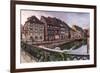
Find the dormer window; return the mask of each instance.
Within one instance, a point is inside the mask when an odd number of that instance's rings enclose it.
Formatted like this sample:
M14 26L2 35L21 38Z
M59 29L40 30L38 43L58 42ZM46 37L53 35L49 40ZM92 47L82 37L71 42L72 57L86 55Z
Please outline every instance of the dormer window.
M35 21L35 19L32 20Z

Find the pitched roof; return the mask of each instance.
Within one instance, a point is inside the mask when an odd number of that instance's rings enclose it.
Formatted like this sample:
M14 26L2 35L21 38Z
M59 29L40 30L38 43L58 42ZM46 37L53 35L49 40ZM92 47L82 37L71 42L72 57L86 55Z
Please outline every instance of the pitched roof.
M28 20L26 22L34 23L43 24L43 22L41 22L36 16L32 16L26 19Z
M83 31L84 30L80 27L76 25L73 25L72 28L79 31Z
M65 22L55 17L47 17L41 16L41 20L43 18L48 25L52 25L61 27L65 27L68 28L66 27L70 28Z

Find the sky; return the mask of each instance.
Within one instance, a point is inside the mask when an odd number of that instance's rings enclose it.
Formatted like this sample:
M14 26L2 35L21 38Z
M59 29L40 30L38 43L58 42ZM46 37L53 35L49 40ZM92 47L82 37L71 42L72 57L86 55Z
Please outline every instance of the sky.
M55 17L59 19L60 19L66 23L71 27L73 26L71 25L77 25L83 28L84 29L89 28L90 22L90 14L89 13L81 12L66 12L56 11L58 12L54 11L43 11L29 10L21 10L21 24L24 25L25 23L26 20L27 22L27 18L33 16L31 15L35 15L39 20L41 16L49 17L47 16L51 17Z

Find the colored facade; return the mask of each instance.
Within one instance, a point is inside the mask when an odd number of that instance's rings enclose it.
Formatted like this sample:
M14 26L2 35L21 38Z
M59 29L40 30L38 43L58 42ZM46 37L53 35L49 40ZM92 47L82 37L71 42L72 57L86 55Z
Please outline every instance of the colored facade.
M63 39L68 38L68 32L70 28L68 27L66 23L65 23L59 19L55 18L47 17L42 16L41 19L42 23L43 22L45 26L45 33L44 31L45 35L45 41L49 41L58 40L62 40Z
M72 27L71 33L71 37L76 39L80 39L84 38L85 33L84 32L82 28L78 26L74 25Z
M68 24L61 20L55 17L47 17L41 16L40 21L36 16L32 16L28 18L27 19L27 20L23 26L21 24L21 36L23 40L24 38L24 41L29 42L27 41L35 42L50 41L64 40L71 39L83 38L84 34L84 33L83 29L78 26L74 25L73 25L71 29L68 25Z
M44 41L44 24L40 21L38 20L40 19L38 19L34 16L30 17L29 17L25 23L24 26L24 32L26 39L26 41L33 41L31 42L38 41Z

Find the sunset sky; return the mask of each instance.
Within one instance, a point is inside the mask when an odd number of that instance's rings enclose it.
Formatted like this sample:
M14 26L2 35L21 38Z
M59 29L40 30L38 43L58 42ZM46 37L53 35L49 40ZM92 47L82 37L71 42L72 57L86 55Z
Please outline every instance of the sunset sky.
M71 27L73 26L71 25L77 25L83 28L89 28L90 22L90 14L88 13L84 13L80 12L82 13L76 12L61 12L47 11L41 11L27 10L21 10L21 24L24 25L25 23L26 20L27 22L27 18L33 16L31 15L35 15L39 20L41 16L49 17L47 16L51 17L55 17L59 19L60 19L65 22Z

